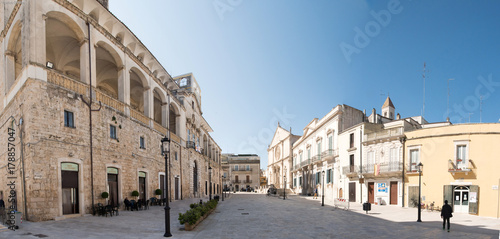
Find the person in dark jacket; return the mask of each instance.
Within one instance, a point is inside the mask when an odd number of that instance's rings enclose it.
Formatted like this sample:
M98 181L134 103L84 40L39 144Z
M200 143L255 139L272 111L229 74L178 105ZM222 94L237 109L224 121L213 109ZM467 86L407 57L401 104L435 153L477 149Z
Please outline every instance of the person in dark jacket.
M450 231L450 219L452 216L452 207L448 204L448 200L445 200L445 203L442 208L441 213L441 217L443 220L443 230L445 230L445 225L447 222L447 228L449 233Z

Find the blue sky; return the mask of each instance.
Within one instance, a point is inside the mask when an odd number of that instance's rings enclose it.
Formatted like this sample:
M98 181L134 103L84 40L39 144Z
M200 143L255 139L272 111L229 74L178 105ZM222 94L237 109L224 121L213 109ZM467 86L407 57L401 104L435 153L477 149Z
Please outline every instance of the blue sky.
M293 133L301 135L303 128L314 118L321 118L338 104L346 104L368 112L375 107L378 113L388 93L398 111L404 118L423 114L423 65L426 61L425 118L430 122L444 121L448 115L454 123L480 122L496 122L500 120L500 16L500 1L373 1L351 0L326 1L264 0L192 0L178 1L170 0L124 1L110 0L110 11L126 24L155 56L172 76L193 72L202 90L203 115L215 131L211 135L226 153L255 153L261 156L261 168L267 168L267 150L278 121L287 129L291 127ZM447 115L447 79L450 83L450 111ZM482 95L482 115L479 109Z

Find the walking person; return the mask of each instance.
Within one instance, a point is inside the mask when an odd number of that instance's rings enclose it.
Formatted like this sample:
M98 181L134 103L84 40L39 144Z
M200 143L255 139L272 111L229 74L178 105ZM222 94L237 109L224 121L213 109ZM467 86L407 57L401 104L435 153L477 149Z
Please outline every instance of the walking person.
M317 185L314 191L314 194L313 199L317 199L318 193L318 187Z
M445 200L445 203L442 208L441 213L441 217L443 220L443 230L445 230L445 226L447 222L447 231L450 232L450 219L453 215L452 214L452 207L448 204L448 200Z

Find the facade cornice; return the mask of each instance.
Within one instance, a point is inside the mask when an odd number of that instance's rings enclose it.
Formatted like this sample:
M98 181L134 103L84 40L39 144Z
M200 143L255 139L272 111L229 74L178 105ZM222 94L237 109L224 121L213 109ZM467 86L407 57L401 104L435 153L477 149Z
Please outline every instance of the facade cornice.
M304 141L308 139L309 139L310 136L326 124L335 117L343 114L344 113L340 110L337 110L337 112L333 114L325 120L318 126L313 130L306 135L305 135L300 138L293 144L292 149L293 150L297 147ZM339 105L335 106L337 107L341 106ZM324 119L320 120L321 121ZM337 122L338 124L338 119Z

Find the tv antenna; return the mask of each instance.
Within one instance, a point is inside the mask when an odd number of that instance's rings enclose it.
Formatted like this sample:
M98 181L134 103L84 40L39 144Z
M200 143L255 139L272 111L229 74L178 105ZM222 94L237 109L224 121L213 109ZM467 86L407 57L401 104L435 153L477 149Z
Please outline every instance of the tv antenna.
M423 76L423 105L422 116L424 119L425 113L425 84L426 76L426 72L429 72L426 69L426 64L424 61Z
M480 123L482 123L482 109L483 99L483 95L480 95Z

